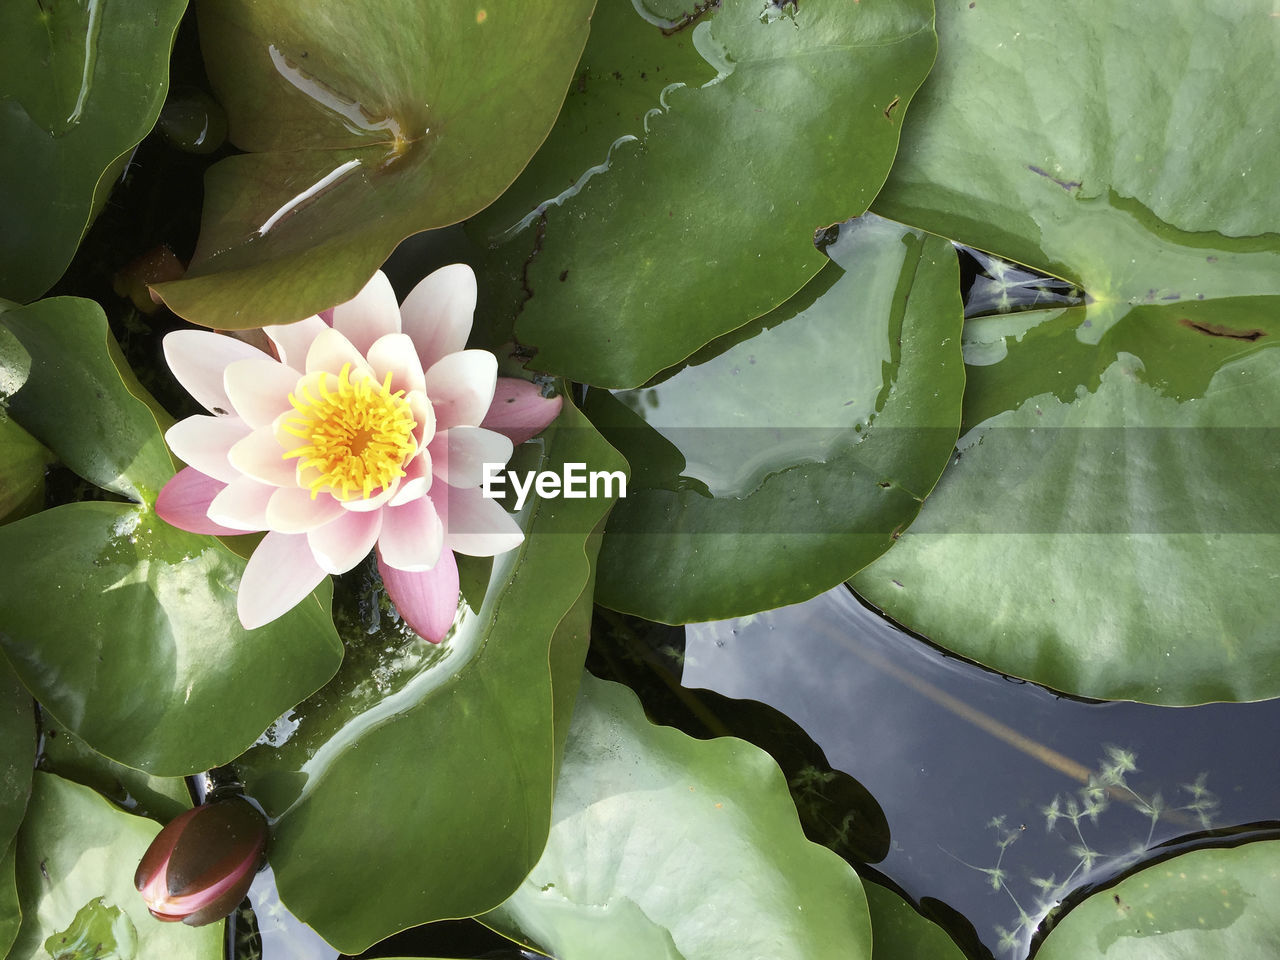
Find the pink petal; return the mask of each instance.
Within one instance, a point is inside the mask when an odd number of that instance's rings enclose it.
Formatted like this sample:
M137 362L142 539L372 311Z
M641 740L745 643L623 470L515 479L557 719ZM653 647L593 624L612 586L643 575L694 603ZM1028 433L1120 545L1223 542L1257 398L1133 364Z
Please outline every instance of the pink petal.
M431 455L434 475L455 488L479 487L483 479L483 464L490 463L505 466L513 452L512 442L502 434L476 427L457 426L436 435L428 449Z
M191 467L181 470L170 479L161 490L155 502L155 511L166 523L188 532L215 535L236 535L243 531L219 525L208 517L208 509L211 502L227 485Z
M196 415L175 423L165 434L166 441L174 454L188 465L213 478L226 482L234 480L239 474L228 459L228 453L235 444L249 434L250 427L237 417Z
M254 429L271 424L279 414L293 409L288 396L294 390L301 375L291 367L262 356L238 361L228 365L224 373L224 389L237 414Z
M319 316L313 316L293 323L263 327L264 332L275 345L281 362L301 371L311 344L320 332L329 327Z
M229 461L241 473L261 482L279 487L297 487L297 458L285 459L286 448L282 447L278 438L279 432L278 423L281 418L277 418L277 424L260 427L235 444L229 451ZM284 438L294 445L302 445L303 441L285 433Z
M340 517L344 512L340 503L327 493L320 493L313 499L308 490L292 487L279 487L274 490L266 509L267 529L292 534L306 533Z
M365 354L376 340L386 335L400 332L400 313L395 294L390 282L381 271L377 271L353 299L333 308L331 316L333 328L342 333L361 354Z
M393 506L398 506L425 495L429 492L433 482L431 455L426 449L410 460L405 467L406 474L402 481L398 490L388 503Z
M345 573L354 567L373 549L382 527L382 511L375 511L359 513L344 511L340 517L322 526L308 532L307 536L312 552L320 566L327 572L333 574Z
M403 331L413 339L422 365L429 367L447 355L464 350L472 325L472 320L477 298L475 274L467 264L453 264L434 271L417 284L400 307Z
M434 408L425 391L411 391L406 398L415 422L413 434L420 450L425 449L432 439L436 431L436 417Z
M168 364L176 379L198 402L212 413L222 415L231 414L232 405L223 387L223 374L226 367L235 361L251 358L267 358L263 352L236 338L201 330L177 330L166 335L163 341L163 350Z
M478 426L488 410L494 395L497 377L497 361L493 354L483 350L464 350L446 356L432 365L426 374L427 393L434 407L437 431L458 425Z
M352 364L351 377L354 379L358 373L372 377L372 370L366 361L362 353L353 346L342 333L334 329L326 328L320 332L312 343L306 355L306 373L328 372L337 375L346 364Z
M440 518L430 498L424 497L396 507L386 507L383 512L383 526L378 542L380 557L385 563L402 571L419 572L432 568L441 558L444 529Z
M368 350L367 359L379 383L383 382L388 372L392 373L391 391L421 391L425 389L425 376L412 341L405 334L395 333L380 337Z
M457 566L453 555L447 551L443 552L433 568L425 571L409 572L392 567L385 563L379 550L378 568L388 595L401 616L417 634L434 643L440 642L449 631L456 616L460 592Z
M441 513L445 513L445 549L472 556L496 556L516 547L523 541L524 535L516 521L496 501L483 497L477 488L459 489L452 487L442 487L448 494L432 494ZM444 509L440 509L440 499L445 501Z
M543 396L538 385L518 378L498 377L493 401L480 426L504 434L516 445L526 441L542 431L558 416L562 406L562 398L558 396L548 398Z
M266 516L266 509L272 495L278 488L258 481L248 476L241 476L229 484L211 502L208 510L210 517L225 526L240 532L265 530L269 528Z
M251 630L277 619L301 602L324 580L325 574L314 558L305 535L269 532L254 551L246 566L238 592L238 614L243 627Z

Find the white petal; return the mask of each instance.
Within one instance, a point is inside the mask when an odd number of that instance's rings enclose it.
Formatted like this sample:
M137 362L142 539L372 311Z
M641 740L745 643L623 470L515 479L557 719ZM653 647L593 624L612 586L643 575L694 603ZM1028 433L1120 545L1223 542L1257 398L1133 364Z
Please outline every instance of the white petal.
M510 439L496 432L477 427L458 426L436 434L429 448L434 474L453 487L462 488L478 487L483 479L483 466L487 463L505 465L512 455L513 445Z
M388 503L393 506L398 506L427 494L432 487L433 479L431 454L425 449L405 465L405 474L398 490Z
M260 531L268 529L266 510L268 502L277 488L257 481L248 476L242 476L233 481L212 499L208 509L208 515L221 525L241 531Z
M457 425L478 426L486 414L494 395L497 377L497 361L493 354L483 350L464 350L446 356L432 365L426 374L427 393L434 407L437 430L444 430Z
M341 516L344 511L338 502L327 493L319 493L314 499L308 490L296 488L282 487L275 489L266 508L267 529L286 533L304 533L317 528Z
M430 570L440 558L444 539L443 525L430 498L420 498L405 505L383 509L383 526L378 541L379 554L384 562L400 570L412 572Z
M436 417L433 405L424 391L412 391L405 397L415 421L413 432L419 450L426 449L436 433Z
M388 487L368 498L356 498L340 501L342 508L352 512L366 512L378 509L389 502L398 491L402 478L395 478Z
M361 354L366 353L377 339L388 334L399 333L401 328L400 314L395 293L389 280L381 271L377 271L356 296L349 301L333 308L332 315L332 327L343 334Z
M340 517L322 526L308 532L307 537L316 560L325 571L332 574L340 574L351 570L372 550L381 530L383 511L373 511L360 513L344 511Z
M441 486L441 490L447 491L446 498L445 539L446 548L462 554L474 556L496 556L518 546L523 540L523 533L514 519L495 501L483 497L478 489L461 489ZM432 495L439 510L441 495L437 493Z
M383 382L388 372L392 373L391 391L421 391L425 389L425 376L412 341L404 334L397 333L381 337L368 349L367 358L379 383Z
M428 367L447 355L464 350L472 325L472 320L477 298L476 280L472 269L465 264L453 264L434 271L417 284L400 307L403 331L413 339L421 362Z
M238 592L238 614L245 629L253 629L277 619L302 601L323 581L325 574L312 554L305 536L270 532L265 536L248 561Z
M337 330L327 329L320 332L311 345L306 356L306 373L328 372L334 374L339 374L343 366L349 363L352 367L351 378L356 380L356 375L372 376L372 370L360 352Z
M228 459L228 451L249 433L250 427L237 417L196 415L178 422L166 432L165 439L175 456L200 472L228 484L238 476L239 472Z
M318 335L330 327L319 316L312 316L294 323L268 326L263 328L265 333L275 345L280 361L301 370L311 344Z
M224 373L224 385L225 391L239 416L254 429L271 424L279 414L292 409L289 398L301 375L291 367L264 357L240 360L228 365Z
M284 459L286 451L277 438L278 428L273 424L258 428L232 447L229 454L230 461L239 472L264 483L279 487L297 487L297 459ZM285 434L289 440L301 444L301 440Z
M269 358L260 350L236 338L201 330L179 330L167 334L163 341L163 350L168 364L175 377L192 397L212 413L222 415L231 414L232 404L223 387L223 374L226 367L235 361L250 358Z

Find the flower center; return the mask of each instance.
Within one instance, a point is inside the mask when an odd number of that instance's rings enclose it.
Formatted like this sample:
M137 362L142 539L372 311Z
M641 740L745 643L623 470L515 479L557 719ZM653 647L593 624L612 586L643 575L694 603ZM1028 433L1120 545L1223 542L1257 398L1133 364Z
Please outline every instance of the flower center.
M330 387L331 374L322 374L300 388L301 397L292 392L288 398L299 415L289 418L281 428L306 443L283 454L284 459L299 458L299 482L307 471L311 474L307 484L313 499L324 489L343 501L351 498L352 491L367 499L376 488L386 489L397 477L405 476L402 465L418 448L412 433L416 423L403 391L390 392L391 372L381 384L371 378L350 381L351 363L342 366L335 390Z

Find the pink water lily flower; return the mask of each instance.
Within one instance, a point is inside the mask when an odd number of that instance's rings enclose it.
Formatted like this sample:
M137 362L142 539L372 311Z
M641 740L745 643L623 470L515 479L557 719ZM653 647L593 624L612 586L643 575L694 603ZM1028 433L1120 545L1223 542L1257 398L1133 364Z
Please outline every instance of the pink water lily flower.
M559 413L561 398L544 399L534 383L497 376L497 358L485 350L465 349L476 300L476 279L468 266L455 263L425 277L399 307L388 279L379 271L352 301L296 323L265 328L278 358L233 337L196 329L167 334L163 350L176 379L212 414L188 417L165 433L170 449L189 466L177 473L158 496L156 511L166 522L192 532L220 535L268 531L248 562L238 593L239 620L250 630L274 620L303 600L326 576L352 570L376 545L379 568L390 598L413 629L434 642L448 633L457 609L459 582L454 553L492 557L520 544L523 532L501 505L480 495L483 463L507 463L514 446L542 430Z

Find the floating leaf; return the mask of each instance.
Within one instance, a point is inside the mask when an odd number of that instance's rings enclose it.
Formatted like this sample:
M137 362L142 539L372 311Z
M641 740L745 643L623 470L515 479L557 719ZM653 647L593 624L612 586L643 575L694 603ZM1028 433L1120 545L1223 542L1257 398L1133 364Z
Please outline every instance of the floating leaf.
M634 387L713 339L777 307L815 275L826 262L811 241L816 230L863 212L883 182L893 158L906 106L929 70L936 48L929 0L858 4L835 0L775 5L743 0L702 4L669 20L626 0L604 0L597 12L575 86L547 143L515 186L471 230L487 243L508 243L527 296L518 316L517 337L538 350L532 366L602 386Z
M876 960L964 960L965 955L941 928L916 912L906 901L886 888L874 883L864 883L863 887L870 908L874 949L873 954Z
M871 956L871 932L860 881L844 860L805 839L780 770L766 753L732 737L703 742L647 721L637 697L623 686L583 676L556 793L551 834L541 859L511 899L482 919L487 925L565 960L623 959L711 960L730 956L848 960Z
M156 287L169 306L184 317L219 328L243 328L297 320L352 298L405 236L469 217L492 201L515 178L551 128L586 37L594 0L566 0L549 11L521 0L483 0L475 5L435 0L410 4L388 0L353 5L343 0L311 0L283 5L236 0L209 0L200 5L200 35L210 79L229 116L231 141L249 153L224 159L208 171L201 238L187 278Z
M851 582L862 595L938 643L1003 672L1082 695L1176 704L1280 695L1279 593L1261 586L1280 563L1280 533L1273 501L1279 402L1280 206L1269 167L1280 153L1280 105L1257 94L1255 75L1275 58L1270 3L1172 3L1155 19L1138 9L1097 3L1031 11L1009 0L944 3L938 13L943 55L907 126L899 161L876 209L927 229L1065 277L1088 292L1087 306L973 320L966 329L965 430L956 460L897 547ZM1206 64L1234 64L1211 83L1187 80Z
M16 879L16 840L10 843L0 860L0 954L7 956L21 926L21 910Z
M70 2L0 4L0 132L0 205L5 209L7 228L0 232L0 296L25 301L42 295L62 274L129 152L152 129L166 95L169 53L186 0L153 0L144 7L93 0Z
M587 407L607 436L637 466L634 486L610 517L602 550L598 603L668 623L738 616L808 599L845 579L884 552L915 517L953 449L964 385L960 348L961 313L956 258L948 242L869 216L847 224L829 252L835 260L799 297L775 311L722 352L716 350L654 386L616 394L591 390Z
M438 646L392 628L363 637L348 626L350 651L337 679L287 717L292 732L248 753L237 765L250 792L274 819L271 859L283 902L335 946L350 954L404 928L444 918L474 915L500 903L523 879L543 848L551 805L558 719L579 678L589 619L591 564L598 537L591 537L611 499L531 499L519 516L527 535L521 547L495 558L480 610L464 609L453 633ZM542 440L518 449L519 469L562 471L565 462L591 463L592 469L623 469L625 465L568 403ZM376 890L378 894L352 901L351 890Z
M64 505L0 527L0 575L8 587L0 596L0 646L23 682L55 718L106 756L157 775L183 775L226 762L248 747L272 720L323 684L337 669L342 650L329 618L327 585L280 620L256 631L243 630L235 614L235 597L245 562L214 538L189 534L166 525L151 511L155 494L174 472L159 427L135 380L123 380L110 355L113 347L101 310L88 301L60 298L5 313L2 321L32 356L31 376L11 402L11 413L83 477L139 502L87 502Z
M33 700L12 670L0 659L0 849L8 847L16 834L27 804L36 750L36 735Z
M44 478L45 467L54 459L48 451L16 423L0 407L0 521L16 518L34 512L43 507L45 487Z

